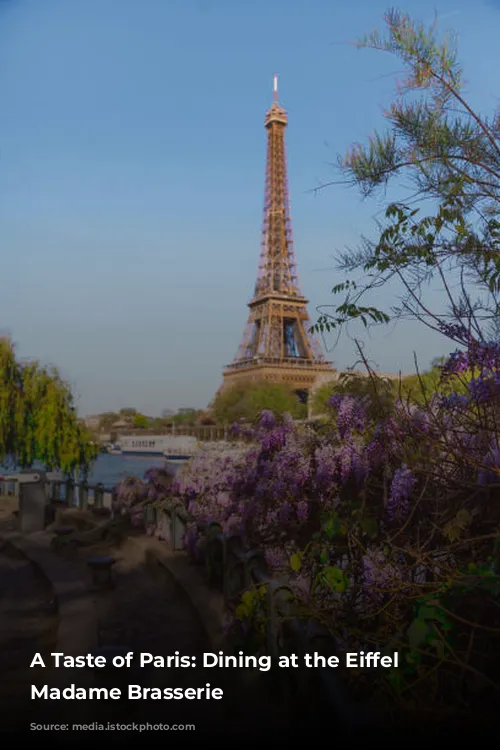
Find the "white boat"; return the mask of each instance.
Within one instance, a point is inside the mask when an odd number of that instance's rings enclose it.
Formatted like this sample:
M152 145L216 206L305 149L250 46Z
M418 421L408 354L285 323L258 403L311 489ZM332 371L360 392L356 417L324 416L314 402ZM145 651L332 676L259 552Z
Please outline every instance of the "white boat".
M168 461L185 461L192 457L197 449L197 440L193 437L164 435L160 436L150 435L135 435L131 436L119 436L118 441L122 455L164 456Z

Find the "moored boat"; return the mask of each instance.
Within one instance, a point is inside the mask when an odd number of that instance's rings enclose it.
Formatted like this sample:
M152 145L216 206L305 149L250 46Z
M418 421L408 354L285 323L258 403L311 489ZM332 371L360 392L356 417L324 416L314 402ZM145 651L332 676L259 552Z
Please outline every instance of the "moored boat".
M119 446L123 455L163 456L171 461L184 461L188 460L193 456L197 449L197 443L196 439L188 436L154 435L131 435L127 436L119 436Z
M111 455L120 455L122 454L122 450L120 445L118 444L109 444L106 448L106 452Z

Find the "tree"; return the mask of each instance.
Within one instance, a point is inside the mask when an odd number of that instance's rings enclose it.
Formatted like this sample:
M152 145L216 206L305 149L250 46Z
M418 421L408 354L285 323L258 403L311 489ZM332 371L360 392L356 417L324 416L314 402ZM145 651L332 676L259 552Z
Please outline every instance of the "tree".
M119 420L119 415L114 412L107 412L100 415L99 428L101 432L109 432L114 424Z
M201 412L194 409L191 411L180 412L167 419L170 424L174 424L190 426L195 425Z
M70 388L61 378L56 369L44 369L37 363L21 364L16 361L14 348L9 340L0 340L0 462L9 461L27 469L39 460L48 470L59 469L68 474L78 468L86 473L98 453L98 447L92 443L90 433L77 417Z
M150 425L150 421L148 417L142 414L136 413L133 417L133 426L136 428L146 429Z
M292 389L283 384L261 381L243 380L225 389L216 396L213 405L212 410L217 422L230 423L242 419L253 421L263 410L268 409L279 415L289 413L293 417L300 419L307 416L307 406L301 403Z
M134 408L127 407L129 408L124 408L120 409L119 416L123 418L130 418L134 417L137 413L137 410Z
M385 15L388 34L384 39L376 32L366 37L358 46L388 52L402 60L408 75L399 86L397 96L384 114L391 128L386 134L373 133L366 146L354 145L339 164L348 183L359 187L364 196L370 196L397 177L411 178L412 190L405 201L391 203L386 210L386 219L376 243L364 238L359 250L344 252L339 259L340 267L349 273L360 271L364 279L349 279L333 288L334 294L344 294L344 301L331 312L322 314L315 328L323 331L341 327L356 318L366 325L386 322L397 317L416 319L460 345L487 340L498 333L500 277L500 223L498 219L500 190L500 110L488 119L475 112L465 99L463 77L452 38L437 39L435 24L428 28L411 20L408 15L392 10ZM393 279L398 279L404 291L397 305L385 310L367 304L367 298ZM424 294L432 280L434 290L438 281L447 304L445 311L435 308Z

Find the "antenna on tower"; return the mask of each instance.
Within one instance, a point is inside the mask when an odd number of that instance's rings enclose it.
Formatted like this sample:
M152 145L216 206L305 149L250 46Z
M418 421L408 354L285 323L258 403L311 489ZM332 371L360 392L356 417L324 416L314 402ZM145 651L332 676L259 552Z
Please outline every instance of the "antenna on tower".
M273 99L276 104L278 100L278 75L274 73L273 86Z

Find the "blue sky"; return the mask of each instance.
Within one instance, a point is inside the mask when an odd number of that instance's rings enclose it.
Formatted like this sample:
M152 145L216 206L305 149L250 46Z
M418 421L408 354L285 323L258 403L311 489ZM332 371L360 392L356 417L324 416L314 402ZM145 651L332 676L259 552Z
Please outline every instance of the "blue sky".
M20 356L56 365L75 388L81 414L133 406L152 415L166 408L205 406L221 382L221 368L233 358L243 331L258 264L266 143L263 119L272 99L272 74L280 73L280 100L289 112L287 144L295 244L302 286L314 319L317 306L331 302L330 288L341 279L335 270L334 253L372 231L382 204L363 202L357 192L338 186L312 193L319 184L338 177L331 165L354 141L365 141L372 129L383 125L382 107L390 102L400 65L387 55L354 49L349 43L381 24L386 2L363 0L348 3L317 0L0 0L0 248L2 263L0 327L12 335ZM493 0L433 2L419 0L398 7L429 23L437 10L443 28L455 28L472 104L488 114L498 103L500 4ZM411 371L414 351L424 367L443 350L444 341L404 323L372 333L365 343L367 356L384 371ZM345 336L328 355L339 368L349 366L357 359L353 343Z

